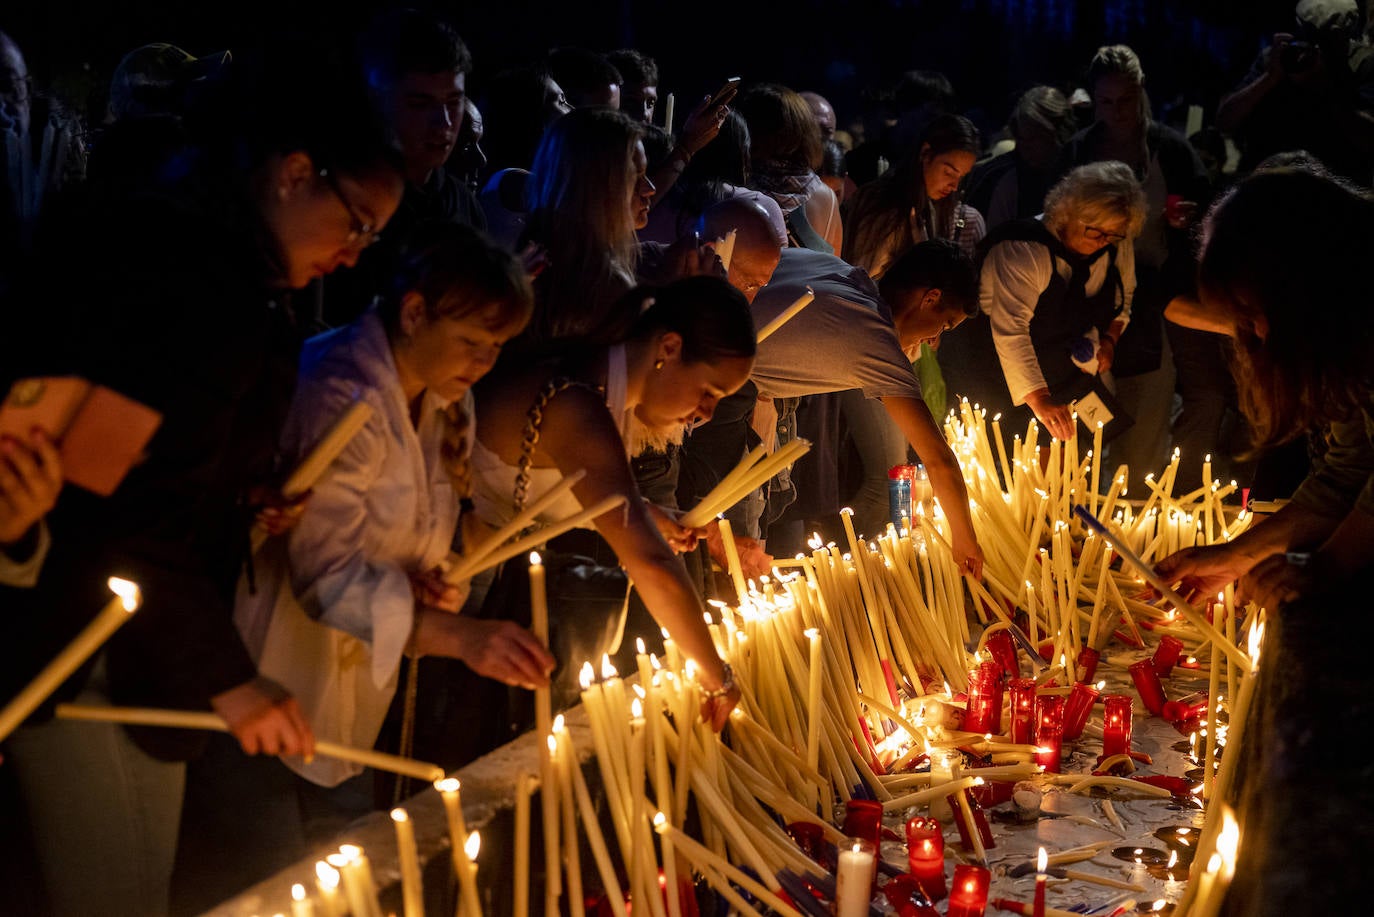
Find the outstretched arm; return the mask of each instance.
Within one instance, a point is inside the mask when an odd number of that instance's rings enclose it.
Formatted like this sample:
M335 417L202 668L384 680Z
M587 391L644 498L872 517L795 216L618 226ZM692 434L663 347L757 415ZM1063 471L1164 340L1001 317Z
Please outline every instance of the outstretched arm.
M925 465L933 490L949 520L955 559L961 570L980 577L984 557L974 531L966 486L958 462L924 401L918 398L902 396L889 396L882 399L882 403Z

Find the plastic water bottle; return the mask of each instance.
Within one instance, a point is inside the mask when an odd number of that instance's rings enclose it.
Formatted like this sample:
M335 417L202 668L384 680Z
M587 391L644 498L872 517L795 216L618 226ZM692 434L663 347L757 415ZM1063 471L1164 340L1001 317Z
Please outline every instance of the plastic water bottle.
M898 464L890 468L888 486L889 508L889 519L899 532L902 528L909 526L913 511L912 490L917 466L908 464Z

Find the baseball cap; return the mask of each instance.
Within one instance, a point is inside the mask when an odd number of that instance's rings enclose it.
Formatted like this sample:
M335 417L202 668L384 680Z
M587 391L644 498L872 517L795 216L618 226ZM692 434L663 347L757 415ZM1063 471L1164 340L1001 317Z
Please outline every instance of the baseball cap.
M197 57L173 44L159 42L144 45L127 53L120 62L112 76L109 94L109 113L114 120L130 117L179 113L186 89L194 81L208 76L230 61L230 52L224 51Z

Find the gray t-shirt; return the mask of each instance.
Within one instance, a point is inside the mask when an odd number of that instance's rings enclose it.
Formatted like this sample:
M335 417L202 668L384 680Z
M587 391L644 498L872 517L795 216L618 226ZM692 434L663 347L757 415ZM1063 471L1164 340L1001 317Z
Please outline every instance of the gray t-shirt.
M785 398L860 388L869 399L893 396L921 397L919 384L897 337L891 313L866 272L832 255L801 248L786 248L769 283L760 290L751 308L757 329L790 307L810 286L816 298L759 345L752 376L761 396Z

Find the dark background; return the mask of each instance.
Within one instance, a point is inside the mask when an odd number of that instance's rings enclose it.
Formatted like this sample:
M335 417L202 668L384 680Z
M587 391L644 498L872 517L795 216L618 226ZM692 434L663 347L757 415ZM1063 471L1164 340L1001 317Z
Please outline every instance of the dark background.
M580 0L559 4L526 0L490 0L484 3L422 3L450 18L468 43L476 60L470 88L479 93L482 78L558 44L579 44L602 51L630 45L655 57L661 68L660 95L675 93L678 124L693 102L732 74L750 81L773 80L825 94L836 108L842 126L859 112L865 90L887 89L904 69L934 69L951 77L960 108L982 126L999 127L1012 101L1026 88L1041 81L1069 89L1100 44L1129 43L1141 56L1157 117L1177 103L1202 105L1209 121L1221 94L1234 88L1271 32L1291 26L1295 0L822 0L667 3L638 0ZM342 33L360 24L371 11L388 4L248 0L238 3L150 0L127 4L93 1L12 3L0 23L21 44L38 84L56 87L69 102L99 117L110 72L126 50L151 41L172 42L197 55L236 47L273 28L286 24Z

